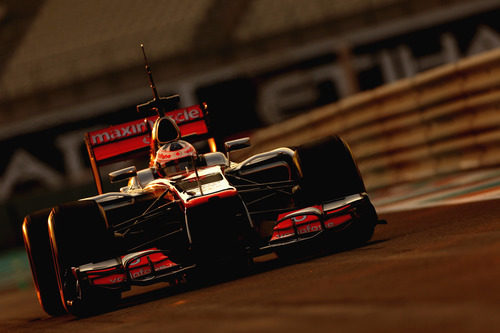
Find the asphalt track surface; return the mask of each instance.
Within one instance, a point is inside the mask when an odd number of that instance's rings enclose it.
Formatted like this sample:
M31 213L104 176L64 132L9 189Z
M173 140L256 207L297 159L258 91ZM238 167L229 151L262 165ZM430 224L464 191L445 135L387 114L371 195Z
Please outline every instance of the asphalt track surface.
M0 332L146 332L302 332L306 331L341 332L500 332L500 199L459 205L452 205L381 214L389 224L379 226L371 242L363 247L285 263L273 257L260 258L250 274L193 288L186 287L172 288L164 284L132 291L124 296L121 306L114 311L83 319L78 319L69 315L53 318L45 314L38 305L33 290L0 293Z

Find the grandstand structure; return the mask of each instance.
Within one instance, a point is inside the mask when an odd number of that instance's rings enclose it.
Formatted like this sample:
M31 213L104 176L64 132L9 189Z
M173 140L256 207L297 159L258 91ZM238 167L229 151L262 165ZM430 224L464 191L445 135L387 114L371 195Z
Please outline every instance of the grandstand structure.
M154 67L156 80L162 89L181 93L186 104L195 103L197 99L197 89L244 77L261 82L272 81L275 72L295 71L308 62L329 62L327 58L336 59L360 46L386 40L416 31L426 29L499 8L498 1L434 0L362 0L342 1L320 0L177 0L139 2L131 0L69 2L64 0L16 1L5 0L0 2L3 14L1 21L2 43L0 66L0 132L2 137L16 135L24 131L38 130L37 126L49 126L58 119L62 122L107 112L132 105L136 102L148 97L138 44L143 42L146 46ZM276 106L274 100L270 106L257 107L259 123L269 123L284 117L272 108ZM362 83L351 82L335 89L341 97L356 91ZM388 81L399 77L394 73L386 73ZM23 125L27 117L39 120ZM342 70L349 72L349 66L348 62ZM299 98L290 94L292 103ZM444 43L457 43L449 40Z

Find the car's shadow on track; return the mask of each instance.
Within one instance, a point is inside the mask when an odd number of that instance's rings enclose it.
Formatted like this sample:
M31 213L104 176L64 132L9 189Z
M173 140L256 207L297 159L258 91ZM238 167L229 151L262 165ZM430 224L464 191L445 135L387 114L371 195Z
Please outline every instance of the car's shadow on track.
M361 246L351 246L327 248L320 251L317 249L306 251L301 249L296 252L282 253L280 257L274 254L269 254L264 256L259 260L255 260L253 264L247 269L243 271L235 272L224 270L216 272L209 272L203 280L189 281L182 282L176 285L169 285L145 292L124 297L119 305L110 311L114 311L143 304L188 292L194 291L243 278L261 274L284 267L300 263L357 249L362 249L388 241L388 239L377 240L371 241Z

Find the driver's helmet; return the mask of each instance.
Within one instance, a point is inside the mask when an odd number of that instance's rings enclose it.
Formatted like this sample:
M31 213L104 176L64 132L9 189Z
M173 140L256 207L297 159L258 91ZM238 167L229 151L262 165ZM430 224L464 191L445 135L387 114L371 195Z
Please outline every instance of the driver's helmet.
M158 174L162 177L170 177L188 173L193 169L193 165L196 154L195 148L189 143L182 140L176 141L163 145L157 152L155 160L155 167Z

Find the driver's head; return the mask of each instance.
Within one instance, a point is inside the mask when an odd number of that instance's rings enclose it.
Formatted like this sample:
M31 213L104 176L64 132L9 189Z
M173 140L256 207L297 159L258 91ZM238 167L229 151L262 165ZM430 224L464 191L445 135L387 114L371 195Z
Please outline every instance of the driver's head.
M188 172L193 169L193 160L196 156L196 150L191 144L182 140L177 141L166 144L160 148L157 152L155 160L155 167L158 174L163 177L170 177Z

